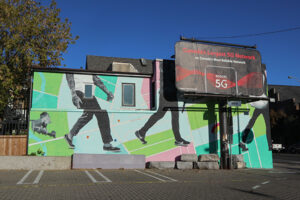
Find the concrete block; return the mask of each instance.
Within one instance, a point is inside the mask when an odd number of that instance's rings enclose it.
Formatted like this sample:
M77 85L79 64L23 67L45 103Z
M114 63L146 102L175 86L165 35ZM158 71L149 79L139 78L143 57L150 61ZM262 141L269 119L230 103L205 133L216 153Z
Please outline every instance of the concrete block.
M201 162L218 162L220 160L218 154L202 154L204 155L199 155L198 161Z
M237 162L233 163L234 168L237 169L241 169L246 168L246 163L244 162Z
M152 162L148 162L146 166L148 167L146 168L155 169L174 169L175 167L175 161L150 161Z
M243 154L235 154L237 155L232 155L232 161L233 163L240 162L244 162L244 159Z
M193 162L197 162L198 160L198 156L195 154L182 154L180 157L180 161Z
M51 156L47 157L37 156L0 156L0 169L23 170L31 170L29 169L38 170L60 170L71 169L71 156L67 157L62 157L56 156L58 157Z
M182 169L180 170L189 169L193 169L193 162L179 161L176 162L177 169Z
M197 162L198 168L201 169L219 169L219 165L218 162Z
M143 155L139 155L117 154L73 154L73 164L72 168L75 169L92 169L96 168L107 169L121 169L119 168L128 169L144 169L145 167L145 156Z

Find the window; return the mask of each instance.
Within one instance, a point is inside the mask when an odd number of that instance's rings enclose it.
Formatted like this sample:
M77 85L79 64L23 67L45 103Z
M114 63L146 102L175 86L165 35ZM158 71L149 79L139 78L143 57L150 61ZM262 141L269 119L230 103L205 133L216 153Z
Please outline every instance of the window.
M85 85L85 90L84 97L87 98L92 98L93 96L92 97L92 92L93 86L88 84Z
M123 83L122 86L122 106L130 106L134 107L135 105L135 84L133 83Z

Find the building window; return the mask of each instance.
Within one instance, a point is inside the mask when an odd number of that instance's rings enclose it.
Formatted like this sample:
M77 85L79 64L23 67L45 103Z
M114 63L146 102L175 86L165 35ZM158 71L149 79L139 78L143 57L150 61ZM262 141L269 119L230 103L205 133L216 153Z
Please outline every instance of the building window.
M133 83L123 83L122 86L122 106L130 106L134 107L135 105L135 84Z
M92 90L93 86L89 84L86 84L85 87L84 97L87 98L92 98L93 97L92 94Z

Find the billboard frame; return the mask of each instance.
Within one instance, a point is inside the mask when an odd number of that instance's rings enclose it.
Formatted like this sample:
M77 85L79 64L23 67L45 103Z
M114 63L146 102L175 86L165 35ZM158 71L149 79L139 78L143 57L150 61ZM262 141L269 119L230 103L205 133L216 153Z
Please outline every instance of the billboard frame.
M211 101L212 100L217 101L221 101L225 102L235 100L241 101L244 103L262 100L270 101L270 98L267 96L255 96L249 95L251 96L241 95L218 94L208 93L199 93L191 91L183 91L178 88L177 88L180 97L182 97L185 99L193 99L193 101L198 100L201 102ZM182 36L180 36L180 41L186 41L190 42L195 43L209 44L218 46L218 45L226 47L238 47L243 49L256 50L259 54L261 56L259 51L257 51L257 47L256 45L250 46L246 45L234 44L230 43L218 42L202 40L198 40L194 38L186 38Z

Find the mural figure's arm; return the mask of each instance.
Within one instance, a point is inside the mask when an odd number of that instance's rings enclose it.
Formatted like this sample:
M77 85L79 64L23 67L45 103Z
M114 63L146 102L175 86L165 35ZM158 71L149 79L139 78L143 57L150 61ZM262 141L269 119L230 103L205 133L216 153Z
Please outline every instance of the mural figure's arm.
M68 85L71 91L72 99L73 104L78 108L80 108L80 104L82 104L82 101L81 100L76 93L75 88L74 74L66 74L66 77Z
M107 101L111 101L114 97L113 95L107 88L103 83L99 77L95 75L93 75L93 80L95 85L97 86L107 94Z

